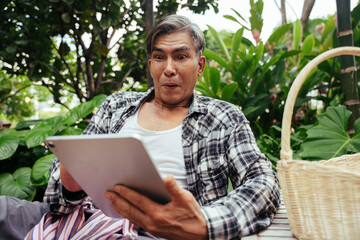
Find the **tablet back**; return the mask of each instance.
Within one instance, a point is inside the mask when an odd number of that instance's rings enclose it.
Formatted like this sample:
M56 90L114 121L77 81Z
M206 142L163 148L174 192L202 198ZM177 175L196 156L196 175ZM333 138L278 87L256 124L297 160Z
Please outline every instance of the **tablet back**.
M101 135L87 135L65 136L58 136L48 137L45 142L60 161L88 195L92 198L96 206L102 210L105 215L112 217L120 217L122 216L110 207L110 201L104 197L106 190L111 190L115 184L121 184L129 187L139 192L153 200L159 203L164 204L170 201L171 197L164 187L163 182L140 137L136 135L125 137L120 137L114 134L105 134Z

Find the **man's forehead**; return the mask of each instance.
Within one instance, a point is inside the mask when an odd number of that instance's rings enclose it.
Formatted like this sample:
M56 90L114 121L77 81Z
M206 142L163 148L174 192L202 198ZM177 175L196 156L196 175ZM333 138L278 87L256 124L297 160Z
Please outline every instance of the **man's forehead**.
M180 32L176 32L168 34L162 34L158 36L154 42L154 43L151 50L154 51L162 51L171 49L173 51L188 51L195 50L193 40L190 34L186 31L182 31Z

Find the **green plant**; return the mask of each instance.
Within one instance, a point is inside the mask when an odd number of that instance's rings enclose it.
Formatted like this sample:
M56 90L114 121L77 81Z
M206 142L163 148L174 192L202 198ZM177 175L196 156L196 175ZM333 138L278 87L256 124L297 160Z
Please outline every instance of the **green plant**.
M351 114L351 112L347 110L345 106L332 107L328 107L326 111L318 116L318 122L316 123L306 131L306 138L302 143L298 155L300 158L308 160L320 160L334 158L346 154L360 152L360 119L356 120L354 125L355 129L355 132L351 137L348 133L348 120Z
M49 176L48 170L54 158L54 156L44 144L45 139L50 136L57 135L77 135L81 134L88 124L87 116L93 113L95 109L103 102L106 97L105 95L98 95L91 100L81 104L72 109L64 116L60 115L44 120L35 120L22 121L13 129L4 130L0 132L0 159L1 163L0 172L0 195L6 195L28 200L41 199L42 191L46 187Z
M16 1L1 1L0 6L1 19L0 24L0 62L4 63L0 68L12 76L25 75L32 82L46 87L51 93L55 103L66 105L64 99L69 91L76 95L80 102L84 102L101 93L108 95L115 90L120 90L123 84L130 80L142 83L146 82L146 53L145 48L146 26L151 21L146 18L146 1L140 0L125 1L121 0L96 1L88 0L40 0L34 1L18 0ZM212 7L218 13L218 0L191 0L185 1L175 0L169 1L159 0L157 5L154 18L157 19L167 14L175 13L180 8L187 8L196 13L203 13Z
M213 66L208 67L203 76L198 82L197 89L201 94L217 98L231 102L241 107L243 112L251 122L258 121L262 129L268 130L273 123L278 124L281 117L283 98L288 89L287 80L285 76L285 60L300 53L300 50L289 51L285 51L281 49L276 49L277 53L272 56L266 52L265 46L260 39L256 47L247 39L243 37L244 28L240 28L231 38L231 45L227 46L224 41L211 26L208 26L210 32L213 36L221 50L219 52L215 52L209 49L205 49L204 54ZM274 32L270 40L275 41L287 32L282 28ZM290 25L286 27L289 31Z
M269 132L269 134L264 133L258 123L257 126L259 130L259 134L256 140L256 142L260 149L262 153L264 153L269 160L271 161L273 169L276 170L276 165L280 158L281 142L281 140L279 136L281 132L281 128L275 125L271 126Z

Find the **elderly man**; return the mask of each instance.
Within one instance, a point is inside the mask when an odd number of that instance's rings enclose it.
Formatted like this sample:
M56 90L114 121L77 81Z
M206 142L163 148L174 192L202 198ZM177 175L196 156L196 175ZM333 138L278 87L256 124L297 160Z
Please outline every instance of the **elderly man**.
M154 87L146 93L123 92L114 94L105 100L83 134L96 134L117 133L121 135L135 132L143 136L150 152L164 178L165 187L172 197L172 201L164 205L156 203L144 196L124 186L115 186L113 191L108 191L105 196L112 201L112 207L131 222L139 226L139 239L153 239L157 237L169 239L231 239L254 233L268 226L271 222L279 203L279 186L277 177L268 159L259 151L248 122L241 111L235 106L229 103L196 95L194 89L197 80L203 73L206 61L202 53L205 47L204 37L200 29L183 16L172 15L166 17L153 27L147 38L147 51L150 57L148 61L150 72L154 80ZM51 212L55 214L64 214L71 213L83 203L87 196L63 166L56 159L51 168L51 175L45 197L45 202L49 204ZM234 190L228 193L228 179L230 179Z

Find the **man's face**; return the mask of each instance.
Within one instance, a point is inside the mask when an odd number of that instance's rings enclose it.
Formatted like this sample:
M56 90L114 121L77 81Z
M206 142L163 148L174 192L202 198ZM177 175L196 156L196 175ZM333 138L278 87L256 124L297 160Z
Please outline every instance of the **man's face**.
M192 38L188 32L184 31L169 34L165 34L161 35L155 40L150 60L148 62L151 75L154 81L155 95L155 100L167 106L177 107L178 106L188 106L189 100L191 99L197 79L203 72L205 64L205 56L198 57L193 43Z

